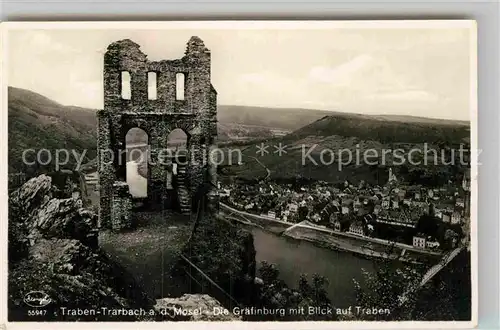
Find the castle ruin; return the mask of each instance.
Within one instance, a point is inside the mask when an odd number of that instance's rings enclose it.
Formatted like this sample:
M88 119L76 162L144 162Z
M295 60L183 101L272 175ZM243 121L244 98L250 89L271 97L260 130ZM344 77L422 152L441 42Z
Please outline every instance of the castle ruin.
M104 56L104 109L98 112L98 164L100 191L100 201L99 218L101 226L118 230L130 226L130 216L132 200L126 180L126 133L133 128L139 128L146 132L150 149L147 183L147 201L166 207L165 201L173 195L177 196L182 214L187 214L193 210L193 198L202 185L208 181L212 186L216 186L216 166L209 156L211 148L215 147L215 139L217 135L217 94L211 83L211 54L199 37L193 37L188 41L185 56L180 59L155 61L149 61L139 45L128 39L115 42L109 45ZM181 129L187 136L186 152L183 156L176 154L174 158L167 150L167 137L174 129ZM172 176L172 163L177 163L177 184L174 188L169 182ZM153 79L155 92L151 94L151 83L148 79Z

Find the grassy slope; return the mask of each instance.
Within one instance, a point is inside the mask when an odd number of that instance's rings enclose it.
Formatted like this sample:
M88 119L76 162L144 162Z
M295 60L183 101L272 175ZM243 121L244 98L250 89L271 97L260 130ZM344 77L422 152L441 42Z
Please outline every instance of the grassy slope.
M48 149L53 152L57 149L76 149L79 153L87 149L92 150L89 156L94 158L96 145L96 121L95 110L62 105L40 95L27 90L9 87L8 102L8 126L9 172L23 170L22 159L23 150L32 149L39 150L43 148Z

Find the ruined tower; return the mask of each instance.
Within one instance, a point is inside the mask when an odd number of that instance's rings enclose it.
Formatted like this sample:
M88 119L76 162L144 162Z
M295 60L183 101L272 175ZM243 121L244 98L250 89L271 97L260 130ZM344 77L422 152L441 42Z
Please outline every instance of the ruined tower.
M128 225L130 214L131 197L126 182L126 169L125 136L130 129L139 128L146 132L150 149L150 161L148 162L147 199L155 203L161 203L171 192L167 187L169 168L167 157L182 157L177 154L168 152L167 139L169 133L175 129L182 129L187 137L187 152L182 156L185 161L177 193L184 214L192 210L192 196L207 179L215 186L216 167L209 155L209 150L214 147L217 134L217 109L216 100L217 94L211 83L211 54L199 37L193 37L188 41L185 56L180 59L155 61L149 61L139 45L128 39L115 42L109 45L104 56L104 109L98 112L98 166L100 185L100 209L99 217L101 226L119 229ZM149 78L156 83L156 94L151 96L147 86ZM183 92L179 97L179 89ZM129 84L129 91L125 90Z

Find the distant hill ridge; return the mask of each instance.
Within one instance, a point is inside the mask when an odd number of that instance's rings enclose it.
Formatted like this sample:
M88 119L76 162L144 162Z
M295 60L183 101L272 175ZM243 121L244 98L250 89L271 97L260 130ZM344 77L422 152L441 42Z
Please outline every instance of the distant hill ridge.
M263 127L294 130L304 126L305 123L309 123L327 116L353 117L360 118L370 118L375 120L388 121L398 121L412 123L425 123L441 125L470 125L470 122L461 120L440 119L424 117L404 115L370 115L336 111L301 108L289 108L235 105L218 105L218 118L219 122L227 124L229 123ZM89 116L97 110L75 106L64 106L38 93L25 89L13 87L9 87L9 99L25 100L29 102L35 102L40 105L47 106L51 109L64 108L65 110L56 112L66 117L70 114L72 116L79 115L73 111L83 110L83 114L78 117L85 121L96 122L96 118L90 119ZM43 109L32 109L38 112L43 112ZM46 113L51 113L51 111L46 111Z
M218 105L219 140L243 138L271 137L273 130L280 130L293 136L324 135L354 136L365 139L386 141L391 139L400 142L411 142L424 136L457 140L468 136L468 122L405 116L388 116L384 115L374 116L321 110L294 108L275 108L229 105ZM8 87L9 141L9 172L22 170L22 151L29 148L38 149L46 148L51 150L60 149L88 150L87 159L95 158L97 124L96 109L91 109L73 106L65 106L37 93L22 88ZM138 134L130 134L128 142L146 142L146 136ZM411 135L412 141L403 141Z
M346 137L356 137L363 140L371 140L383 143L439 143L452 144L467 143L470 135L470 127L461 122L446 121L440 122L436 122L432 120L427 120L406 122L394 120L384 120L384 118L367 116L362 115L356 116L336 116L326 116L295 131L288 136L291 138L301 138L309 136L331 136L336 135ZM416 117L414 119L420 119Z
M471 122L460 120L443 119L404 115L371 115L337 111L323 110L300 108L288 108L230 105L218 105L218 118L220 122L243 123L249 125L258 125L268 127L272 127L295 130L303 126L308 123L327 117L340 117L362 119L369 119L381 121L390 121L412 123L460 126L469 126Z

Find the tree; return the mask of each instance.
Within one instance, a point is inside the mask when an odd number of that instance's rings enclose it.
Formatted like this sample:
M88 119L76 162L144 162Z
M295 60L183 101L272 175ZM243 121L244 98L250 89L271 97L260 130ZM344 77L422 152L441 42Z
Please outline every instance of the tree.
M265 262L261 263L260 273L263 283L260 289L261 294L260 297L259 307L263 307L276 310L282 310L286 313L282 315L279 314L255 317L251 320L276 320L287 321L310 320L320 321L321 320L333 320L337 318L334 314L320 315L308 314L308 307L320 307L333 309L325 288L327 284L327 280L323 277L314 273L311 282L309 282L306 275L302 274L298 281L298 290L288 287L284 281L279 278L279 271L275 265ZM295 314L291 311L303 311Z
M363 270L364 280L362 285L354 279L354 282L357 300L357 306L364 308L386 308L390 310L390 314L374 315L357 315L357 317L363 320L372 321L376 320L381 321L388 321L411 320L411 312L415 303L415 297L412 289L418 284L421 278L421 274L417 269L406 266L400 266L394 270L394 260L387 259L376 265L376 270L372 273ZM405 302L401 303L403 295L405 298Z
M182 253L194 264L207 275L224 290L229 293L239 302L243 302L248 296L249 281L253 283L255 276L255 250L251 233L234 225L215 214L213 210L210 209L210 205L205 204L208 209L203 211L203 215L196 220L190 240L185 246ZM177 268L182 271L186 266L181 260Z
M279 271L276 266L265 261L262 261L260 270L260 276L264 283L274 283L279 280Z
M450 320L471 320L471 265L470 254L466 251L462 251L426 285L419 292L413 316L415 320L437 321Z
M444 236L444 240L445 248L448 249L453 248L454 246L454 242L456 243L458 240L459 236L455 231L451 229L447 229L445 232Z
M306 219L307 215L309 214L309 210L308 208L304 206L300 206L298 209L298 222L300 222Z

